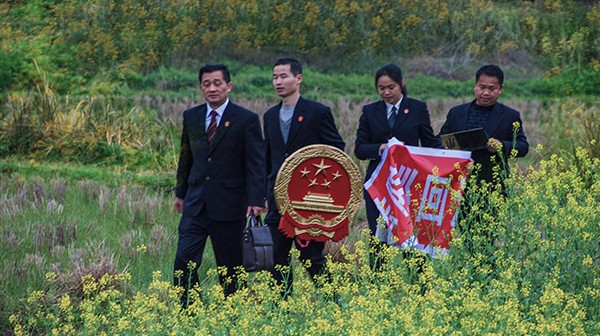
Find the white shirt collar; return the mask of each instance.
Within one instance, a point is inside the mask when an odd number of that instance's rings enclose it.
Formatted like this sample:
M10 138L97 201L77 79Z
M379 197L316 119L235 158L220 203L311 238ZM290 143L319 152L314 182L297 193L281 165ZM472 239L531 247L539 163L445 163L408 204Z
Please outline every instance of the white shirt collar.
M217 114L217 118L220 119L220 118L223 114L229 102L229 98L227 98L227 100L222 105L215 109L213 109L207 102L206 105L207 105L206 116L207 119L210 118L210 112L213 110L215 110Z
M398 102L394 105L390 104L386 102L387 113L388 117L391 113L392 108L395 106L397 111L396 114L400 110L400 106L402 101L404 97L403 94L402 96Z

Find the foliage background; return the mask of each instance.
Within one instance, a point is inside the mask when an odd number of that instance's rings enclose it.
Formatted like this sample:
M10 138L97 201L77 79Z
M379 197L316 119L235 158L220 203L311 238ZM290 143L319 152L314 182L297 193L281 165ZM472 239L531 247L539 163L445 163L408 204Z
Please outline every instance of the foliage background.
M370 1L354 0L296 1L250 0L197 1L19 0L0 2L0 284L0 333L33 334L245 333L252 329L264 334L343 334L388 333L447 334L484 333L547 334L598 334L600 330L598 280L599 240L600 74L600 2L564 0L532 1ZM498 63L506 72L503 102L520 110L533 151L516 166L508 200L491 194L491 206L472 213L485 218L480 232L493 230L501 237L498 244L477 240L478 253L471 255L458 234L451 259L428 262L424 274L415 274L415 262L390 249L386 272L374 273L365 265L369 243L359 232L365 225L362 211L353 222L352 235L341 244L331 245L333 284L317 288L296 268L296 296L281 302L265 275L250 275L250 288L229 299L222 298L209 249L202 267L201 303L186 315L177 310L177 294L170 285L177 218L170 205L183 109L199 102L197 86L197 66L209 62L224 62L231 68L234 84L232 98L260 114L277 101L271 86L271 65L277 56L294 55L306 64L302 95L331 105L350 154L362 105L376 99L372 74L382 63L395 62L404 69L410 95L427 101L435 130L439 129L450 106L472 99L473 74L482 63ZM434 290L423 291L423 283L432 283ZM485 217L490 210L499 215L493 218Z
M506 66L518 64L531 76L541 74L563 78L567 82L557 84L564 94L597 93L600 86L600 7L597 1L549 0L543 1L500 1L464 0L448 2L436 0L406 1L362 0L290 1L258 0L191 1L139 0L112 1L108 0L36 0L4 2L0 4L2 46L0 50L0 89L30 88L36 73L33 60L49 75L60 93L89 91L84 87L100 80L105 86L101 91L118 91L121 84L136 88L143 85L143 75L162 66L180 67L203 60L217 60L226 57L252 64L271 64L276 55L290 54L300 57L321 71L342 71L356 73L378 66L386 61L402 58L431 58L444 60L419 70L442 77L465 79L463 68L483 58ZM540 73L529 72L534 66Z

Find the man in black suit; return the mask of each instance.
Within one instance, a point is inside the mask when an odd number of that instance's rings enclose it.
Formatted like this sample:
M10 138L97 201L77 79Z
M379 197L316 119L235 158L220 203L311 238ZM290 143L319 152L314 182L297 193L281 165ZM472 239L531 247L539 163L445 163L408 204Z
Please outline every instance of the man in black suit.
M292 272L280 272L279 267L291 265L289 253L293 242L297 243L296 247L300 252L300 261L310 260L310 266L308 270L313 279L323 271L325 261L323 253L324 243L313 241L304 242L300 243L293 238L288 238L278 229L280 217L275 201L274 192L274 186L278 171L285 159L299 149L309 145L318 144L324 144L333 146L343 150L345 145L337 129L330 109L320 103L302 98L299 91L302 80L302 65L298 60L291 58L283 58L276 61L273 70L273 85L278 95L282 98L281 102L268 110L264 116L264 131L266 146L267 180L267 192L268 211L264 222L270 226L273 237L275 261L276 268L272 273L279 284L283 284L285 278L284 296L288 294L291 289L292 279Z
M450 109L445 122L440 131L439 135L478 128L483 128L489 137L487 148L472 152L472 160L481 167L476 167L477 180L493 183L502 183L502 177L507 176L508 172L507 158L512 157L524 157L528 152L529 146L523 130L522 123L519 112L507 106L497 102L503 88L504 73L497 65L490 64L482 67L476 72L474 89L476 97L472 102L456 106Z
M252 211L259 213L263 211L265 178L264 165L264 142L261 131L259 118L256 114L231 102L228 97L233 85L227 67L221 64L209 64L200 69L199 78L205 103L184 111L183 116L183 128L177 178L175 207L182 215L179 226L179 238L174 267L175 271L175 284L184 287L183 304L187 306L187 291L198 283L197 269L201 263L206 240L210 237L217 265L226 267L227 271L225 276L220 275L219 279L227 296L236 290L235 267L242 265L241 238L246 216Z
M476 174L474 182L478 183L484 182L493 186L500 184L505 195L505 188L503 180L510 173L507 161L509 157L522 157L527 154L529 147L523 128L519 112L507 106L497 102L503 88L504 73L497 65L490 64L482 67L476 72L474 88L476 99L469 103L456 106L450 109L445 122L439 133L444 134L479 128L483 128L489 137L486 148L472 151L472 159L476 165L471 174ZM496 210L489 201L489 197L482 197L467 185L459 214L458 228L464 236L464 250L473 255L479 252L490 257L489 263L492 269L496 268L492 250L497 239L496 230L484 216L487 212L494 219ZM472 210L476 202L478 206L476 211Z

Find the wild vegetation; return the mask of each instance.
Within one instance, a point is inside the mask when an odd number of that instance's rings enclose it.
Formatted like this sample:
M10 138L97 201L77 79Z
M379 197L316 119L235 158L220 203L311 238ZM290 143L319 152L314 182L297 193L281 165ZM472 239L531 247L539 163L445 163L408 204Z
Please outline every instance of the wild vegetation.
M406 258L395 248L386 249L380 257L386 260L381 271L372 271L368 262L369 243L361 214L352 224L352 235L339 245L330 247L329 275L315 286L299 266L294 268L296 282L293 296L283 301L268 274L248 274L248 285L229 298L224 298L209 251L200 271L205 273L197 299L187 311L180 311L177 290L170 285L177 218L170 204L170 197L159 191L129 186L130 179L118 178L106 183L89 180L72 181L73 171L58 178L43 179L3 165L0 203L2 228L0 256L3 303L3 330L10 328L16 334L191 334L392 334L407 333L430 334L500 333L523 334L597 334L600 330L599 315L600 299L598 265L600 161L579 148L575 154L579 164L577 168L555 155L522 173L515 170L509 182L508 197L503 197L498 190L476 190L472 199L483 198L489 202L475 202L465 224L475 228L469 232L456 231L448 258L426 261L420 273L415 258Z
M600 236L600 2L564 0L528 1L382 1L378 0L284 1L261 0L187 1L32 0L0 3L0 258L0 334L335 334L600 334ZM212 253L207 248L198 300L186 311L179 310L177 290L170 285L178 219L171 205L182 110L198 102L197 65L217 61L230 65L234 83L231 99L261 114L277 100L271 86L271 63L281 55L299 56L306 66L302 94L331 105L350 156L362 104L378 99L373 86L374 69L386 62L397 62L405 72L409 95L427 101L435 131L439 129L450 106L472 99L473 72L483 63L499 63L507 74L502 102L520 110L532 152L515 163L505 198L496 190L473 190L473 199L489 199L475 204L465 224L477 228L469 233L455 231L450 257L426 262L420 274L414 261L393 248L383 251L384 269L375 273L367 265L369 247L362 209L352 223L351 235L341 243L328 244L330 274L315 286L295 262L295 294L282 301L268 274L247 274L247 287L225 299L218 284Z
M473 63L478 64L484 59L506 66L519 65L527 77L542 75L553 79L546 89L568 95L598 93L600 65L600 6L597 1L552 0L538 1L509 1L463 0L450 2L435 0L409 1L361 0L299 1L248 0L200 1L127 0L123 1L33 0L0 3L2 46L0 50L0 89L29 89L37 72L33 60L46 72L60 94L67 93L98 95L118 93L126 87L137 89L147 85L144 75L161 67L181 67L227 57L249 64L271 64L277 55L290 54L301 57L321 71L369 74L385 61L416 58L430 62L411 64L410 68L417 68L426 75L464 80L467 72L471 78Z
M48 82L41 80L35 90L23 95L11 94L4 106L3 117L0 121L3 131L0 135L0 155L22 157L36 162L57 161L98 165L121 171L151 171L161 176L175 171L179 152L179 138L181 131L181 117L183 109L200 102L197 98L167 99L142 95L130 99L120 96L97 96L74 100L69 96L57 96ZM554 152L574 158L574 149L578 146L585 147L594 157L600 153L600 143L591 141L600 137L599 113L600 101L586 98L528 98L516 97L502 101L521 111L525 130L532 145L545 144L543 158ZM353 156L354 138L363 104L377 99L371 92L361 100L348 99L339 95L336 100L319 99L332 107L341 133L346 142L346 152ZM473 99L473 97L459 98L431 98L426 100L430 111L433 129L437 132L445 120L445 115L451 106ZM238 97L231 98L261 115L276 101L272 98L254 99ZM162 187L172 186L173 180L161 179ZM532 163L540 159L530 156Z

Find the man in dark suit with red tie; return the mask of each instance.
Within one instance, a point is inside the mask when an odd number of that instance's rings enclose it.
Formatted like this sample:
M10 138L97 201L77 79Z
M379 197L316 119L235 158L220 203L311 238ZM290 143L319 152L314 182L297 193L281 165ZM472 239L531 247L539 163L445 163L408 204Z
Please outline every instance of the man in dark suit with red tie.
M242 265L241 244L241 235L245 222L245 217L252 211L258 214L264 210L264 191L265 179L264 142L260 126L260 120L256 114L231 102L228 97L233 85L227 67L221 64L209 64L200 69L199 78L205 103L184 111L180 159L178 164L175 208L182 214L179 226L179 238L174 266L175 272L175 284L184 287L185 291L181 301L186 307L188 290L198 283L197 269L201 263L206 240L210 237L213 248L217 266L227 268L226 275L219 278L226 295L234 292L236 288L235 267Z
M281 102L268 110L264 116L264 131L266 146L267 184L267 192L268 211L264 222L270 226L273 237L275 262L276 268L272 273L279 284L283 284L285 278L284 296L290 293L292 281L292 271L286 272L280 272L281 266L290 266L289 252L293 243L300 252L300 261L310 260L309 274L314 278L323 272L325 261L323 252L324 243L315 241L299 242L292 238L287 237L278 229L280 217L275 201L274 192L274 186L278 171L286 158L299 149L309 145L318 144L324 144L333 146L343 150L345 145L337 129L330 108L317 102L305 99L300 96L299 88L302 81L302 65L298 60L291 58L283 58L276 61L273 70L273 85L278 95L282 98Z

